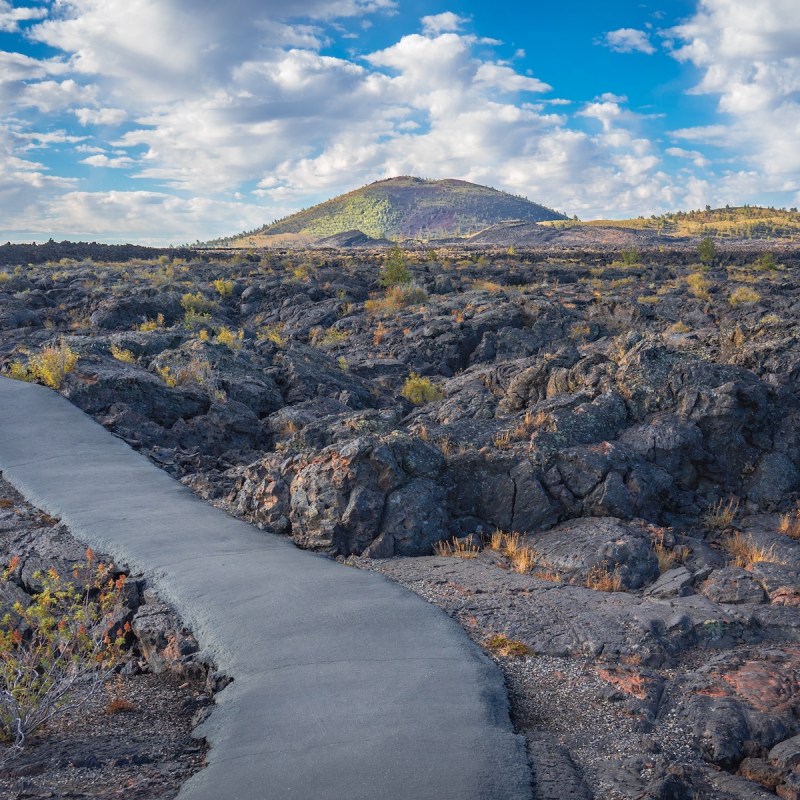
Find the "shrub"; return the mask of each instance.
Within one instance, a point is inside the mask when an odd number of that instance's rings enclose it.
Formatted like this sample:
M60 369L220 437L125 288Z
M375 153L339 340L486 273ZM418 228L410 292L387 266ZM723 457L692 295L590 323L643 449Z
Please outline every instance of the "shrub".
M59 389L65 376L73 370L79 359L78 354L62 339L58 345L47 346L38 354L31 357L26 365L18 361L12 363L9 372L11 377L20 380L41 383L53 389Z
M700 273L693 273L685 278L690 292L693 296L699 299L706 300L710 300L710 295L709 290L712 284Z
M261 341L269 341L278 346L279 347L284 347L286 340L282 333L284 327L283 323L274 323L265 326L259 330L257 338Z
M164 326L165 322L165 318L163 313L158 313L156 320L152 320L146 319L138 326L138 330L142 332L147 332L155 330Z
M700 261L704 264L709 265L713 263L716 257L716 245L713 239L708 236L701 241L698 249Z
M186 309L184 316L183 324L186 329L191 330L203 327L211 323L211 315L208 313L195 311L194 309Z
M210 314L217 310L217 303L207 299L199 291L193 294L191 293L185 293L181 299L181 305L186 313L191 312L195 314Z
M136 363L136 359L132 351L123 348L115 344L111 344L110 351L111 355L117 360L125 363L132 364Z
M410 401L413 405L421 405L441 399L442 393L440 389L427 378L423 377L413 371L404 384L401 392L402 396Z
M323 347L332 347L343 343L347 341L349 337L348 331L330 327L326 330L318 328L313 329L312 334L312 340L314 344Z
M375 298L368 300L365 304L365 310L371 313L380 312L389 313L394 312L411 305L422 304L428 301L428 293L421 287L411 282L406 284L394 286L387 289L383 298Z
M222 298L226 298L232 296L234 285L233 280L215 279L212 284L215 289Z
M800 539L800 511L795 511L794 514L785 514L781 516L778 527L778 532L795 539Z
M731 306L736 306L742 304L757 302L761 299L761 295L757 291L745 286L740 286L731 293L729 297L729 302Z
M237 334L223 325L217 332L216 341L221 344L227 346L230 350L235 352L241 349L244 337L244 330L239 330Z
M125 577L112 578L112 565L95 564L92 550L87 550L85 564L76 567L70 580L53 569L33 575L43 586L26 609L18 601L0 622L0 739L10 745L7 755L12 755L22 749L27 736L63 710L80 706L103 682L120 663L128 625L113 631L112 621L121 606ZM13 557L2 578L7 581L21 563Z
M378 281L380 285L386 287L390 287L411 282L411 274L408 268L407 259L403 251L398 245L394 245L387 253Z
M620 259L623 265L628 266L634 266L640 264L640 256L637 250L631 248L622 250L620 254Z
M775 270L778 268L773 252L766 251L759 256L754 262L753 267L758 271L770 271Z

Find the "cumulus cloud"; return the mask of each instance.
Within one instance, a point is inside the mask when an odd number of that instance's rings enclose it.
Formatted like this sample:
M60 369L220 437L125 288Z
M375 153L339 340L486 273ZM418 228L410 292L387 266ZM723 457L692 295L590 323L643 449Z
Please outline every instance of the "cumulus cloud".
M81 125L85 126L92 125L96 125L113 126L118 125L128 118L128 113L124 109L114 108L76 108L74 112Z
M800 124L800 19L795 0L761 0L756 14L747 0L701 0L697 14L668 32L672 40L673 55L680 61L691 63L700 71L701 79L691 92L716 97L717 109L726 122L675 131L676 138L745 152L745 164L762 172L766 180L761 189L781 191L800 185L800 150L797 146Z
M630 28L622 28L613 31L607 32L603 40L604 44L615 52L624 53L628 53L637 52L647 54L654 54L656 51L650 40L647 32L641 30Z
M452 12L445 12L440 14L425 16L421 19L424 34L438 35L444 32L455 32L461 30L462 27L470 21L468 18L462 17Z
M16 175L25 201L11 209L0 190L0 213L18 229L62 232L147 241L191 241L247 229L357 185L396 174L456 177L494 185L582 216L653 212L678 207L708 191L708 184L690 172L705 167L701 150L710 129L675 131L676 138L693 144L663 153L647 134L647 118L631 110L626 97L607 93L587 103L546 96L553 87L495 54L495 43L464 30L470 20L451 12L422 17L420 32L403 35L381 50L347 58L322 54L343 19L393 12L393 0L232 0L225 4L202 0L58 0L58 14L26 27L32 37L62 52L60 57L42 60L0 52L0 102L9 116L3 176ZM60 148L59 168L71 147L74 173L84 179L89 170L116 170L118 192L86 192L76 178L60 179L45 168L47 147ZM670 35L675 56L698 64L706 76L696 91L711 92L713 59L701 64L703 25L690 20ZM646 52L651 45L645 32L622 29L607 34L606 43ZM788 90L791 69L769 71L771 85ZM686 162L677 181L664 170L664 157ZM744 129L735 132L742 142L750 141ZM37 162L25 155L37 147ZM729 179L729 188L749 185Z
M0 0L0 31L11 32L17 32L20 27L19 23L42 19L48 15L47 9L32 7L27 7L13 8L9 3L4 0Z
M89 166L116 169L129 168L135 164L134 159L124 156L110 158L104 154L98 154L87 157L81 160L81 163L89 165Z

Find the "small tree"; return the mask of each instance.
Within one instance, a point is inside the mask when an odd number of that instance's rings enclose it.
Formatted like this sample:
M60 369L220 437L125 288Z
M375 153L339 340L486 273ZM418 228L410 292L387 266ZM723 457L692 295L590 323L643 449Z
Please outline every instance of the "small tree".
M71 578L62 576L54 569L33 574L42 587L27 607L18 601L0 621L0 741L10 746L0 755L0 763L23 748L26 737L61 711L81 706L120 663L125 636L130 629L128 624L115 630L114 620L122 606L122 595L125 578L112 579L111 565L95 564L93 553L88 549L85 564L75 569ZM5 582L19 567L19 559L14 557L1 577Z
M394 245L389 250L383 265L379 279L380 285L386 287L409 283L412 277L408 267L407 259L403 251L398 245Z
M702 264L709 265L713 264L716 257L716 246L714 241L711 237L706 237L700 242L699 249L699 257Z

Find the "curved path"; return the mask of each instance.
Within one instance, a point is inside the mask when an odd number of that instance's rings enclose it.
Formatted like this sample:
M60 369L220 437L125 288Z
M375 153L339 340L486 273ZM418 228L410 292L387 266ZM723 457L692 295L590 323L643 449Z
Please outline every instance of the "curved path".
M525 800L532 796L524 740L511 732L506 691L499 671L446 615L413 594L375 574L353 569L296 548L286 540L264 533L209 506L57 394L41 387L0 377L0 471L31 502L64 521L75 536L145 574L163 597L171 602L233 683L217 696L217 706L200 731L211 743L208 766L185 784L178 798L197 800Z

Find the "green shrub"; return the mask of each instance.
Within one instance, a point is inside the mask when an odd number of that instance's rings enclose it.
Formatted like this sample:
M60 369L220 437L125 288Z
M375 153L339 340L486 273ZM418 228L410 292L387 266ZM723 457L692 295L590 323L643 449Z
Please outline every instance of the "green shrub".
M411 282L411 274L408 268L407 258L402 250L398 245L394 245L388 252L383 265L379 279L379 285L386 287L390 287Z
M699 251L699 256L701 263L708 265L712 264L716 257L716 245L713 239L708 236L701 241L698 249Z
M405 382L401 392L402 396L410 401L413 405L421 405L441 399L442 395L440 388L433 384L431 380L416 373L413 371Z

